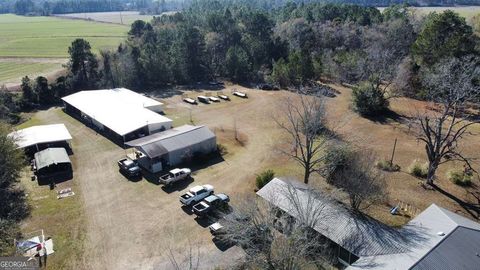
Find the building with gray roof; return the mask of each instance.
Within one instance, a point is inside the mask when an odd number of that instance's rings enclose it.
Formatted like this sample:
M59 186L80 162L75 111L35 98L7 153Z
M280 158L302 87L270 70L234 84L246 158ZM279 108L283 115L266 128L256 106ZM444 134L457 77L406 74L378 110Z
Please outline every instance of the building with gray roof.
M35 153L34 158L37 180L42 181L48 179L53 180L61 176L71 176L72 171L71 162L67 153L64 148L48 148L39 152Z
M296 219L301 218L305 219L305 215L298 209L306 209L307 216L311 209L322 209L322 213L312 228L332 242L338 261L350 270L369 269L373 270L390 269L479 269L480 261L480 224L479 224L433 204L406 225L399 229L390 227L372 218L356 214L340 203L330 198L326 194L316 191L296 181L275 178L256 193L261 197ZM294 203L286 194L293 189L297 198ZM312 203L312 193L315 201Z
M165 168L189 161L196 156L206 155L217 150L216 135L205 126L200 126L184 125L179 127L174 128L131 141L126 143L127 146L134 147L137 151L137 160L141 166L151 172L155 173L161 171Z

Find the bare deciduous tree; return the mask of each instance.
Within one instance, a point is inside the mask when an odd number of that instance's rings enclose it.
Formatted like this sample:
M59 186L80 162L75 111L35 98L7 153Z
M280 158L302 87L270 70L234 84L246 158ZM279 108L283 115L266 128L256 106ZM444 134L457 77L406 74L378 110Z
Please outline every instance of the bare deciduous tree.
M454 160L463 162L469 169L473 170L471 163L471 157L466 157L461 151L459 147L459 143L466 135L471 134L470 126L479 123L479 119L471 117L466 113L466 106L473 102L478 103L480 99L480 58L470 56L459 59L457 58L448 59L439 63L430 70L424 77L423 82L427 88L426 96L428 101L432 102L431 107L435 108L434 111L425 109L423 112L418 112L415 120L418 127L417 139L424 142L429 165L428 167L427 184L433 184L436 171L441 164Z
M325 261L328 256L326 242L312 229L323 219L332 213L326 210L325 198L317 199L318 194L312 189L295 187L289 182L284 182L287 184L278 189L278 193L272 193L268 202L258 198L247 198L235 208L234 212L225 217L225 230L221 238L225 241L234 242L243 247L247 254L246 263L256 269L283 269L287 270L302 269ZM281 200L289 206L288 212L281 210L275 206L275 200Z
M376 168L376 155L370 150L363 149L361 150L352 151L347 159L346 163L339 172L336 173L333 181L335 185L343 189L348 194L351 208L356 211L363 210L367 208L376 202L385 198L385 180L383 172Z
M173 269L178 270L195 270L199 269L200 252L198 248L199 247L193 247L191 243L188 244L188 249L185 253L179 254L175 252L170 248L169 247L167 255Z
M292 148L283 149L279 149L282 153L291 158L301 165L304 170L304 183L308 184L310 176L313 172L318 171L324 159L324 150L328 143L332 133L326 127L326 113L324 99L319 96L306 96L299 93L298 99L289 97L285 99L283 113L282 117L276 117L275 121L280 128L287 132L292 142Z

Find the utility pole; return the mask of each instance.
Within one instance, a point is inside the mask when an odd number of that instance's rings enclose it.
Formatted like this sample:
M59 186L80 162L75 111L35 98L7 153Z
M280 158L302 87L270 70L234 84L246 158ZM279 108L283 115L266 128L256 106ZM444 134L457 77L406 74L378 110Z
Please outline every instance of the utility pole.
M397 141L397 138L395 138L393 149L390 161L390 166L393 166L394 155L395 153Z

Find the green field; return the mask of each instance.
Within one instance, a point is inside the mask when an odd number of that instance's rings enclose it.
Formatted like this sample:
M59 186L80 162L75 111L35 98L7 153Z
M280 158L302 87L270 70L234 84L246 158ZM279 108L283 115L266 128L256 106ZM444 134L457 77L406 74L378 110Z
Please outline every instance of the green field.
M45 72L51 72L57 70L61 67L61 64L52 63L30 62L0 62L0 82L13 82L18 81L19 74L21 76L27 75L31 77L35 75L40 75L38 71Z
M57 58L68 56L67 48L75 38L81 37L87 39L91 44L95 51L102 49L115 48L126 36L128 29L126 26L76 20L72 20L49 17L26 17L7 14L5 15L0 15L0 57L21 57L28 58L51 57Z
M411 7L410 9L413 13L414 14L418 16L425 16L432 12L435 12L440 13L446 10L452 10L456 12L467 20L467 22L474 16L480 14L480 6L459 6L455 7ZM379 10L383 12L385 8L380 6Z
M77 38L84 38L89 41L95 53L102 49L115 49L126 37L129 27L123 25L109 24L90 21L75 20L52 17L32 17L18 16L10 14L0 15L0 84L9 83L18 83L21 77L28 75L38 75L62 69L62 58L68 58L68 48L73 40ZM55 59L58 61L50 61L47 59Z
M91 20L101 22L113 23L118 24L130 25L136 20L143 20L148 22L153 19L153 15L140 15L138 11L124 11L122 12L104 12L82 13L76 13L56 15L55 16L68 18L72 18L86 20Z

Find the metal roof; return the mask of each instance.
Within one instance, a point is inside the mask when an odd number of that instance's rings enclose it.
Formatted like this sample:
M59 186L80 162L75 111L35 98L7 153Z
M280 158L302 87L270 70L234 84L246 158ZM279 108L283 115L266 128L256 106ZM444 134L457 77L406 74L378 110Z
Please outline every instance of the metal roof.
M472 269L480 269L480 232L476 230L464 227L458 227L438 245L424 257L414 266L410 269L415 270L429 270Z
M48 148L44 150L36 153L35 153L34 157L37 170L53 165L64 163L70 163L70 160L66 151L64 148Z
M406 241L401 233L397 230L366 216L361 216L354 213L349 210L342 204L329 198L327 195L316 191L315 193L307 186L295 181L291 181L275 178L257 192L258 195L281 209L297 219L300 214L298 208L322 208L322 213L318 221L316 221L313 229L354 254L358 256L366 256L399 253L406 250L408 241ZM290 198L286 195L287 189L294 187L298 201L294 207ZM313 195L315 202L308 202Z
M476 253L480 253L478 239L480 236L480 224L433 204L425 210L403 227L402 230L410 229L419 231L423 237L416 241L416 243L409 245L408 251L397 254L392 254L385 256L368 256L361 258L346 270L367 269L373 270L386 269L474 269L479 267L463 267L464 263L479 265L477 260ZM461 252L464 250L461 256L456 259L450 258L448 264L439 262L433 265L433 260L451 251L451 256L456 256L455 252ZM466 228L467 230L459 229L460 228ZM405 233L405 238L409 235ZM461 244L459 239L463 239ZM461 247L467 247L465 250ZM448 239L452 236L452 240Z
M115 132L120 135L124 135L148 125L159 124L163 124L171 126L172 120L155 112L157 107L161 107L162 103L127 89L123 88L115 89L91 90L78 92L62 98L63 101L71 105Z
M23 148L31 146L42 143L56 142L63 141L71 140L72 138L69 132L64 124L54 124L50 125L44 125L34 126L12 132L8 136L14 140L18 148Z
M126 145L141 149L149 158L153 158L161 156L169 152L184 148L215 138L215 134L209 130L206 126L200 126L185 125L158 133L157 133L131 141L127 142Z

